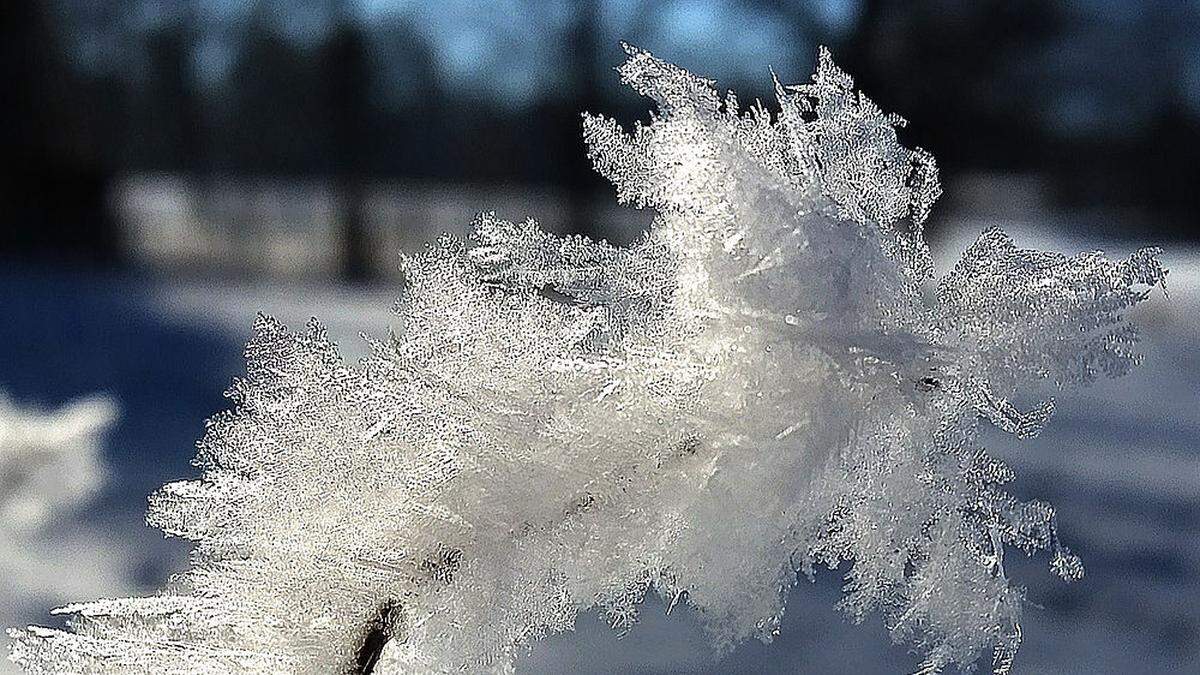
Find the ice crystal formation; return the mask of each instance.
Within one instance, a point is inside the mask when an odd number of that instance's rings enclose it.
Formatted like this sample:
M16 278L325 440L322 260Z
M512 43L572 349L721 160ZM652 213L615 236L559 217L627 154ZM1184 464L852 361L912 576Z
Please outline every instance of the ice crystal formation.
M777 88L777 114L718 94L713 83L630 47L621 79L658 105L649 122L626 132L609 118L584 117L589 155L623 201L658 213L651 229L629 247L546 233L535 224L481 215L468 239L445 237L402 264L407 279L393 330L358 365L347 365L316 322L298 333L260 316L247 349L247 374L230 389L235 408L212 419L198 450L201 479L168 484L151 498L149 523L195 542L193 565L157 596L70 605L68 631L30 628L15 634L14 657L32 672L432 672L510 668L521 647L551 632L569 630L580 612L598 606L616 627L629 626L648 591L694 607L718 649L776 634L786 596L801 573L846 565L844 609L855 621L878 612L895 638L924 653L926 672L985 659L1007 671L1020 640L1021 592L1005 578L1004 551L1047 552L1051 569L1068 580L1082 575L1082 563L1059 542L1050 505L1016 500L1002 489L1013 474L980 446L982 421L1018 436L1034 435L1053 411L1049 402L1023 410L1012 401L1034 392L1121 374L1137 361L1125 312L1165 278L1152 249L1115 261L1093 252L1073 257L1020 249L998 229L984 232L950 273L936 281L921 225L940 191L933 157L897 142L898 117L883 114L822 51L811 83Z
M97 491L102 484L104 472L100 457L99 434L112 422L115 407L108 400L98 397L79 400L52 413L30 410L16 405L0 392L0 537L12 541L36 534L56 516L78 506Z

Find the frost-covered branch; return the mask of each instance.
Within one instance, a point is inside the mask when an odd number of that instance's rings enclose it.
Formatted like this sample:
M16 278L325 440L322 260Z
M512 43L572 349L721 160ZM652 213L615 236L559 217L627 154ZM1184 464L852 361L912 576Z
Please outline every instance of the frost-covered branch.
M167 485L151 499L149 522L195 543L192 566L157 596L69 605L70 629L16 631L15 658L33 672L447 671L509 668L519 647L572 626L579 612L599 606L617 627L630 625L647 591L693 605L719 648L774 635L796 573L849 562L844 608L855 620L880 612L895 637L923 650L927 672L991 655L996 669L1006 671L1018 646L1021 594L1005 578L1004 549L1049 550L1052 569L1068 580L1082 575L1081 563L1059 543L1050 506L1017 501L1002 490L1012 471L986 454L976 438L981 419L1021 437L1036 433L1054 409L1047 403L1025 412L1011 402L1020 393L1122 373L1137 361L1124 313L1165 277L1151 250L1117 262L1095 253L1069 257L1022 250L997 229L986 232L936 285L921 225L940 192L933 157L897 143L898 117L884 115L822 51L811 84L777 88L778 114L718 94L711 82L629 47L621 78L659 106L650 122L627 132L603 117L586 117L583 132L596 168L615 184L619 199L658 212L650 231L628 248L566 236L484 214L467 240L446 237L403 263L407 285L397 307L397 329L355 367L344 363L318 323L298 333L260 316L247 351L247 374L229 391L237 406L210 421L198 458L202 478Z

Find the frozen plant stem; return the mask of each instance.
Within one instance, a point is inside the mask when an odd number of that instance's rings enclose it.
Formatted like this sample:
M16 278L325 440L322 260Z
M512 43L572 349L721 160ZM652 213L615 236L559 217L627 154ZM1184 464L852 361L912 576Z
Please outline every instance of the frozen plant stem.
M379 615L370 623L356 657L356 675L371 675L383 652L385 646L391 636L387 626L387 618L392 609L390 605L385 605L380 611Z
M897 142L898 116L883 114L822 51L810 84L776 88L779 111L742 107L732 92L630 46L621 79L658 105L649 122L626 131L604 117L584 116L584 137L597 170L615 184L618 200L657 212L651 230L629 247L545 233L532 221L515 224L484 213L467 240L447 236L402 263L407 285L397 306L396 329L355 367L344 363L318 323L298 333L260 316L247 351L247 375L230 389L236 407L211 419L198 454L201 479L168 484L152 497L148 522L196 542L192 567L156 596L69 605L69 629L14 631L14 658L32 672L440 672L510 670L519 649L550 633L571 629L578 613L599 606L616 629L627 629L650 590L693 606L718 649L775 635L796 571L849 564L842 607L854 620L881 613L894 638L923 653L922 673L971 665L990 654L997 673L1009 670L1020 641L1021 592L1005 578L1004 548L1050 552L1052 569L1066 580L1082 576L1082 563L1059 543L1051 506L1019 501L1002 490L1013 472L983 450L977 435L984 420L1019 438L1035 435L1054 411L1051 400L1024 412L1011 399L1123 373L1138 361L1126 312L1165 279L1153 249L1116 261L1094 252L1071 257L1021 249L998 229L985 231L950 272L936 281L921 225L941 191L933 157Z

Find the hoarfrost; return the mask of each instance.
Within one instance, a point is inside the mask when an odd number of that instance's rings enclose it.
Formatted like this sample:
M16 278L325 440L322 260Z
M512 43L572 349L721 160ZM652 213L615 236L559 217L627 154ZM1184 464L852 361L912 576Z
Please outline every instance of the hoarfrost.
M157 596L71 605L69 630L14 631L14 657L32 672L445 671L511 668L517 649L549 633L570 629L578 613L598 605L616 628L631 626L646 592L694 606L718 647L773 637L797 574L849 562L843 607L855 621L879 612L894 636L924 652L926 673L990 656L997 672L1009 669L1020 640L1021 593L1005 576L1005 550L1049 551L1051 569L1068 580L1082 576L1082 564L1059 541L1049 504L1017 501L1002 489L1013 473L979 445L981 419L1019 436L1034 435L1054 410L1050 401L1024 412L1012 399L1127 371L1138 360L1125 312L1165 279L1153 249L1116 261L1095 253L1069 257L1020 249L998 229L986 232L936 285L921 225L940 192L933 157L898 144L900 118L883 114L822 51L811 84L777 88L778 114L719 95L710 82L629 46L620 77L659 106L651 121L626 132L610 119L585 116L584 133L592 160L623 201L658 212L650 231L626 248L481 215L467 241L445 236L423 254L403 260L407 287L397 306L398 328L356 366L346 365L317 323L298 333L260 316L247 351L247 374L229 391L236 408L211 419L197 458L203 478L167 485L151 498L149 522L195 543L193 566Z

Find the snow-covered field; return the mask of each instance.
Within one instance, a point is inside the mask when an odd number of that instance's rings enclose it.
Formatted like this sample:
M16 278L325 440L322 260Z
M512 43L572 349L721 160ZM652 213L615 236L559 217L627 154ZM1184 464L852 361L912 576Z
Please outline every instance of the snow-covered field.
M358 333L383 334L395 289L187 282L169 283L4 270L0 276L0 384L14 399L52 406L92 392L106 392L119 402L123 415L107 438L106 459L113 479L91 510L38 544L35 564L0 581L0 619L19 624L50 621L43 610L65 600L148 591L185 563L185 547L140 524L146 493L165 480L196 475L188 463L206 418L225 405L220 393L241 370L241 350L256 311L270 314L295 327L319 316L350 359L364 352ZM1060 530L1088 568L1083 581L1067 586L1048 573L1045 558L1008 557L1012 577L1029 587L1024 646L1015 665L1020 673L1200 673L1200 419L1200 251L1174 250L1167 253L1169 298L1159 292L1135 314L1144 331L1145 364L1130 376L1058 397L1058 413L1041 437L1020 443L996 433L991 449L1015 466L1018 497L1047 499L1058 507ZM556 636L537 646L517 664L527 673L692 672L886 673L910 671L918 661L890 643L878 622L852 627L832 607L839 595L839 573L827 571L794 591L780 636L773 645L748 644L723 657L710 653L690 611L648 602L639 626L621 636L590 614L573 633ZM1026 228L1005 225L1022 245L1070 252L1101 247L1114 256L1130 253L1129 245L1042 238ZM969 223L941 245L940 270L981 228Z

